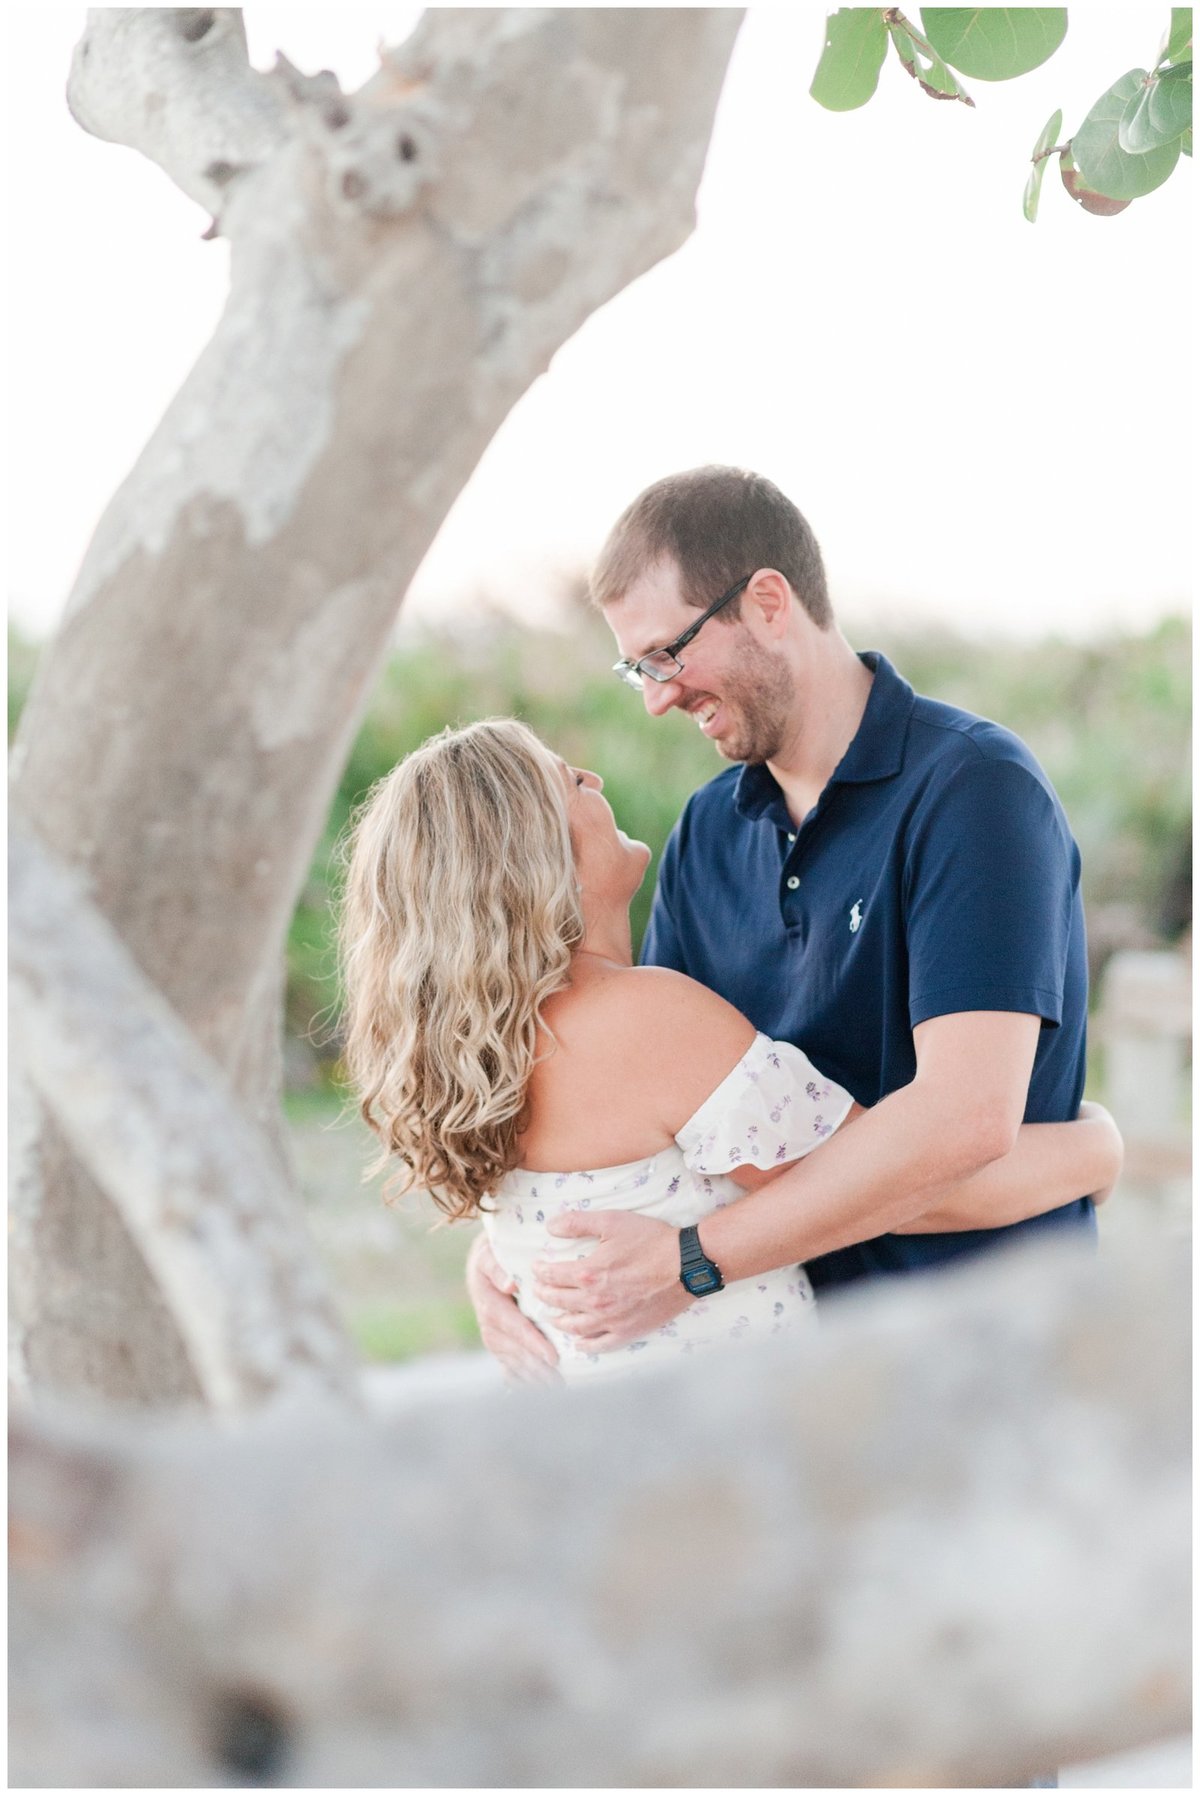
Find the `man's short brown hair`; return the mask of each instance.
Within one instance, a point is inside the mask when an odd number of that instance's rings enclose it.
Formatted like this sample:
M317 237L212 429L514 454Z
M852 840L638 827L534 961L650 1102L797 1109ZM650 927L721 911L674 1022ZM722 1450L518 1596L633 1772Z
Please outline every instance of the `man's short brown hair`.
M821 552L811 529L798 509L771 481L760 475L732 467L707 466L662 478L637 496L615 524L600 554L590 584L592 601L602 609L619 601L638 577L660 562L671 561L679 568L684 600L699 610L712 603L724 590L763 567L781 572L814 622L824 630L833 620ZM741 599L732 602L726 616L738 616Z

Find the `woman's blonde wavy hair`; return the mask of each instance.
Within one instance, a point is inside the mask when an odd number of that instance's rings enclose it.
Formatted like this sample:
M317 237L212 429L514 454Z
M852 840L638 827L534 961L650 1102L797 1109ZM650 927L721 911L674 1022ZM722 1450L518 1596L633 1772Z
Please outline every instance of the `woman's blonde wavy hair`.
M572 954L584 934L561 772L549 749L521 722L500 718L442 732L406 758L373 788L353 823L347 846L348 870L338 932L344 1002L344 1061L364 1119L380 1138L381 1151L367 1174L399 1160L387 1196L425 1188L450 1220L476 1216L501 1178L517 1164L517 1143L537 1049L540 1011L547 998L567 985Z

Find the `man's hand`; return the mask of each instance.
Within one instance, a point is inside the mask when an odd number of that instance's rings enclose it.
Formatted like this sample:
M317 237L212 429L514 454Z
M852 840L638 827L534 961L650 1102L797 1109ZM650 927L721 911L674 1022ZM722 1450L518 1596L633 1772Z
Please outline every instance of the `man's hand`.
M560 1383L562 1378L557 1369L557 1353L552 1343L519 1309L515 1300L515 1282L497 1262L483 1231L473 1241L466 1264L466 1283L485 1348L497 1359L509 1381L524 1383Z
M546 1225L555 1237L595 1237L597 1246L585 1258L555 1262L541 1260L534 1262L535 1293L555 1314L555 1325L591 1352L608 1352L653 1333L694 1301L679 1281L678 1231L668 1224L632 1212L565 1212Z

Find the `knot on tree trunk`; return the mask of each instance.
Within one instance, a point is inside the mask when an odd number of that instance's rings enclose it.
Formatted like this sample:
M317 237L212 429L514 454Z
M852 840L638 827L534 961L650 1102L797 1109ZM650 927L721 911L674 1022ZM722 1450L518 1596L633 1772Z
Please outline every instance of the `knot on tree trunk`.
M335 214L381 219L402 217L413 210L421 194L430 187L439 172L435 150L440 119L439 107L426 83L375 79L356 96L344 95L333 71L323 70L312 76L303 74L281 53L277 53L273 77L285 93L293 120L326 167L325 191Z

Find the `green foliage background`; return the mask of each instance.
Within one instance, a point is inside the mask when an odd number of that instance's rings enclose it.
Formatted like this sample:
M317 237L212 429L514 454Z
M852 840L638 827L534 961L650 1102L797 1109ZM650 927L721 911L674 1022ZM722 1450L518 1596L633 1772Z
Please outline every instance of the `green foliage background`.
M1119 906L1122 926L1169 938L1181 928L1179 882L1190 859L1190 626L1182 619L1170 619L1146 635L1094 643L978 644L946 631L876 631L868 646L881 648L918 690L993 718L1021 734L1044 765L1061 796L1083 854L1085 898L1101 952L1107 939L1102 913ZM519 715L570 761L598 770L621 826L651 845L656 861L634 905L634 944L645 930L658 854L687 795L726 766L692 724L678 713L652 720L637 697L611 677L612 642L602 622L582 610L569 631L533 633L514 624L494 623L464 640L432 636L411 640L393 654L351 755L295 920L290 947L291 1024L302 1031L335 997L327 921L333 894L332 848L354 805L401 756L442 726L491 715Z
M882 648L918 690L996 719L1019 733L1038 756L1059 791L1083 854L1085 899L1094 940L1093 971L1117 928L1172 939L1190 915L1190 626L1178 617L1164 621L1148 634L1091 643L981 644L942 630L876 630L867 646ZM336 1059L336 987L330 922L337 881L334 848L357 802L407 752L443 726L491 715L519 715L569 760L600 772L619 822L658 854L687 795L725 765L691 723L676 713L657 721L607 672L614 652L603 622L581 608L564 631L536 631L492 618L466 633L412 635L393 651L353 746L296 911L289 939L288 1026L317 1053L323 1083ZM35 648L10 632L9 730L20 712L36 660ZM634 906L635 945L644 931L653 885L653 868ZM293 1071L306 1060L293 1054Z
M618 819L658 853L687 795L724 765L693 724L676 714L657 721L607 672L615 653L608 632L595 616L580 609L567 630L534 632L493 618L468 633L410 636L391 655L351 752L294 917L289 940L287 1102L290 1137L306 1209L353 1336L365 1358L384 1362L479 1344L474 1319L463 1295L462 1264L472 1230L438 1226L432 1208L417 1198L389 1210L381 1203L378 1178L364 1191L360 1175L373 1148L363 1124L343 1110L336 1088L336 990L331 928L337 881L334 849L354 806L400 757L442 726L488 715L520 715L572 761L601 771ZM1041 759L1061 795L1082 850L1093 972L1115 944L1177 935L1190 917L1189 625L1174 618L1145 635L1092 643L983 644L943 631L857 631L856 642L885 651L917 689L997 719L1022 735ZM36 662L36 647L10 634L9 727L20 713ZM635 907L635 939L641 939L652 891L653 867Z

